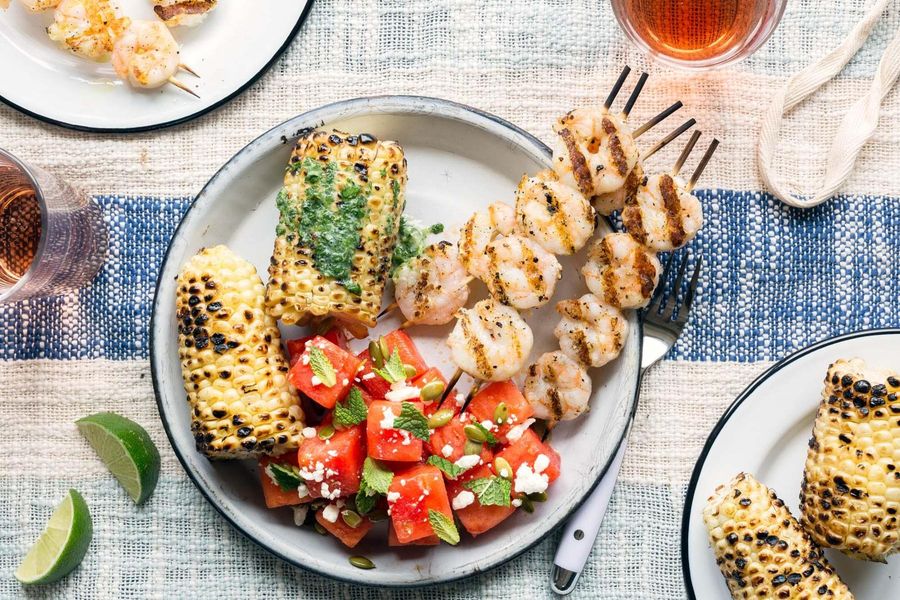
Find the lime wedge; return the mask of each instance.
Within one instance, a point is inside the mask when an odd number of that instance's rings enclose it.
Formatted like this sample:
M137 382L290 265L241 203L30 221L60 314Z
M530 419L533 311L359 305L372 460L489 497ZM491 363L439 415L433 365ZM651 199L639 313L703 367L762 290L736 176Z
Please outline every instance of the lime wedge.
M140 504L147 500L155 489L160 474L160 454L147 433L140 425L116 413L107 412L91 415L76 421L78 429L90 444L110 471L117 479L136 504Z
M88 507L83 498L76 490L71 489L66 497L55 509L46 527L29 551L15 572L15 577L24 584L38 584L49 583L62 578L78 566L86 553L92 537L92 523Z

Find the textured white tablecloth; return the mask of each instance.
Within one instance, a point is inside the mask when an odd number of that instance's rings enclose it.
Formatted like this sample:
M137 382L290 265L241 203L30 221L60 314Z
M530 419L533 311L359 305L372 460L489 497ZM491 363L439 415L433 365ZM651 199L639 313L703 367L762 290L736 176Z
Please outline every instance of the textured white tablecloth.
M620 34L607 1L318 0L293 46L264 78L231 104L192 123L164 131L127 136L92 135L52 128L0 105L0 145L27 161L53 169L99 197L114 227L148 239L113 247L105 300L85 295L52 304L0 309L0 404L6 416L0 439L0 598L25 596L79 598L165 597L172 598L517 598L550 596L547 577L556 539L550 539L512 563L464 583L407 592L386 592L336 584L286 565L233 532L193 488L169 448L155 409L146 356L146 312L153 281L138 276L166 245L154 223L172 225L185 205L222 163L260 133L285 119L322 104L357 96L406 93L443 97L493 112L548 140L552 119L569 108L598 103L625 62L652 75L635 113L635 122L680 97L704 129L724 141L702 184L721 191L707 192L709 227L701 241L710 265L695 323L675 359L663 363L649 374L617 491L576 597L674 600L684 597L679 549L681 509L689 475L705 437L725 407L754 377L787 352L833 333L900 322L896 285L900 255L897 232L900 159L900 93L887 96L880 132L864 150L844 197L833 206L805 214L784 208L762 193L753 157L758 117L769 96L785 77L834 46L864 12L867 1L791 1L780 29L755 57L729 69L696 76L650 65ZM900 5L895 2L858 58L819 96L797 109L786 125L782 171L795 181L810 182L821 172L829 140L842 114L867 85L881 50L900 26ZM135 509L74 429L74 419L102 408L116 410L144 423L163 453L163 478L151 502ZM11 573L66 488L76 486L89 500L96 525L95 539L82 568L58 585L25 592ZM859 278L866 278L865 294L849 296ZM123 297L134 310L108 313L108 305L122 309ZM772 256L784 264L774 274Z

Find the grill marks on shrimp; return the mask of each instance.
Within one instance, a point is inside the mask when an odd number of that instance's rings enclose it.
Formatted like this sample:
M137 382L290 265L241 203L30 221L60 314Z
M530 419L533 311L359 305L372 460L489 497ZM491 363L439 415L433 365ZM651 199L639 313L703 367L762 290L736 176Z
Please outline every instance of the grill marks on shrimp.
M666 174L660 178L660 190L667 216L667 230L669 239L674 247L680 247L686 240L686 234L683 221L681 204L673 178L670 175Z
M613 259L613 253L608 238L603 238L598 246L598 262L602 265L606 266L602 274L604 297L605 302L613 306L620 306L617 288L617 275L615 271L612 267Z
M576 141L571 131L567 128L561 128L558 133L565 145L569 158L572 167L572 171L579 189L584 196L588 198L592 197L594 194L593 182L589 167L586 159L579 149Z
M634 271L638 274L641 284L641 294L643 298L648 299L650 298L656 286L657 280L657 269L651 262L646 252L636 252L634 256Z
M468 340L471 345L472 354L475 358L479 372L491 374L494 372L494 367L488 359L484 345L473 332L468 314L460 322L465 339ZM479 318L482 318L479 314Z
M617 173L623 177L627 175L629 171L624 149L620 138L618 134L618 129L614 123L608 118L604 117L602 121L602 126L604 131L609 137L609 146L614 167Z

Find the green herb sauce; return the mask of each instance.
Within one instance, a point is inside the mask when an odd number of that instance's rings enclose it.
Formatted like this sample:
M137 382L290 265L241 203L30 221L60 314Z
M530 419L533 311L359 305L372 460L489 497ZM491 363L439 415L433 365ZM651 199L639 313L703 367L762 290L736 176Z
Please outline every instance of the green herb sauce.
M322 274L335 279L353 294L361 294L361 286L350 279L353 257L360 243L362 227L368 214L366 192L351 180L338 191L336 184L336 163L330 162L324 165L310 158L304 158L298 169L291 169L296 173L303 171L308 185L302 204L293 200L285 190L281 191L275 201L281 215L277 233L281 236L288 231L294 231L297 235L297 243L310 249L315 266Z
M405 216L401 216L397 242L392 258L391 275L404 263L420 255L426 246L425 241L430 234L438 234L444 231L444 225L439 223L426 227L419 227L413 223Z

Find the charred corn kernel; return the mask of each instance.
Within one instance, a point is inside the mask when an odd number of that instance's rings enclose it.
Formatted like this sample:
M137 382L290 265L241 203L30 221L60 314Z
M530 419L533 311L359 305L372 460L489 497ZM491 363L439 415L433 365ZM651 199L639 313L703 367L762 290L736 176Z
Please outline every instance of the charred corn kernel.
M808 451L801 494L802 523L816 542L823 546L836 548L855 558L884 562L887 555L900 550L900 423L900 375L869 369L861 359L835 361L829 368Z
M244 458L263 453L277 454L297 447L303 426L303 417L297 393L287 380L289 367L282 352L280 334L274 319L264 314L264 289L255 267L222 245L202 250L185 264L177 280L176 314L178 319L179 353L187 398L192 410L192 429L198 450L212 458Z
M349 325L370 327L375 325L405 203L406 163L402 148L395 142L378 140L367 134L346 136L337 132L309 131L301 135L293 152L277 202L280 215L266 293L267 313L288 324L303 323L331 315Z
M734 599L807 599L830 598L836 600L852 600L853 596L829 564L822 551L802 528L774 492L756 480L752 475L741 473L726 485L720 486L709 500L703 515L716 560Z

